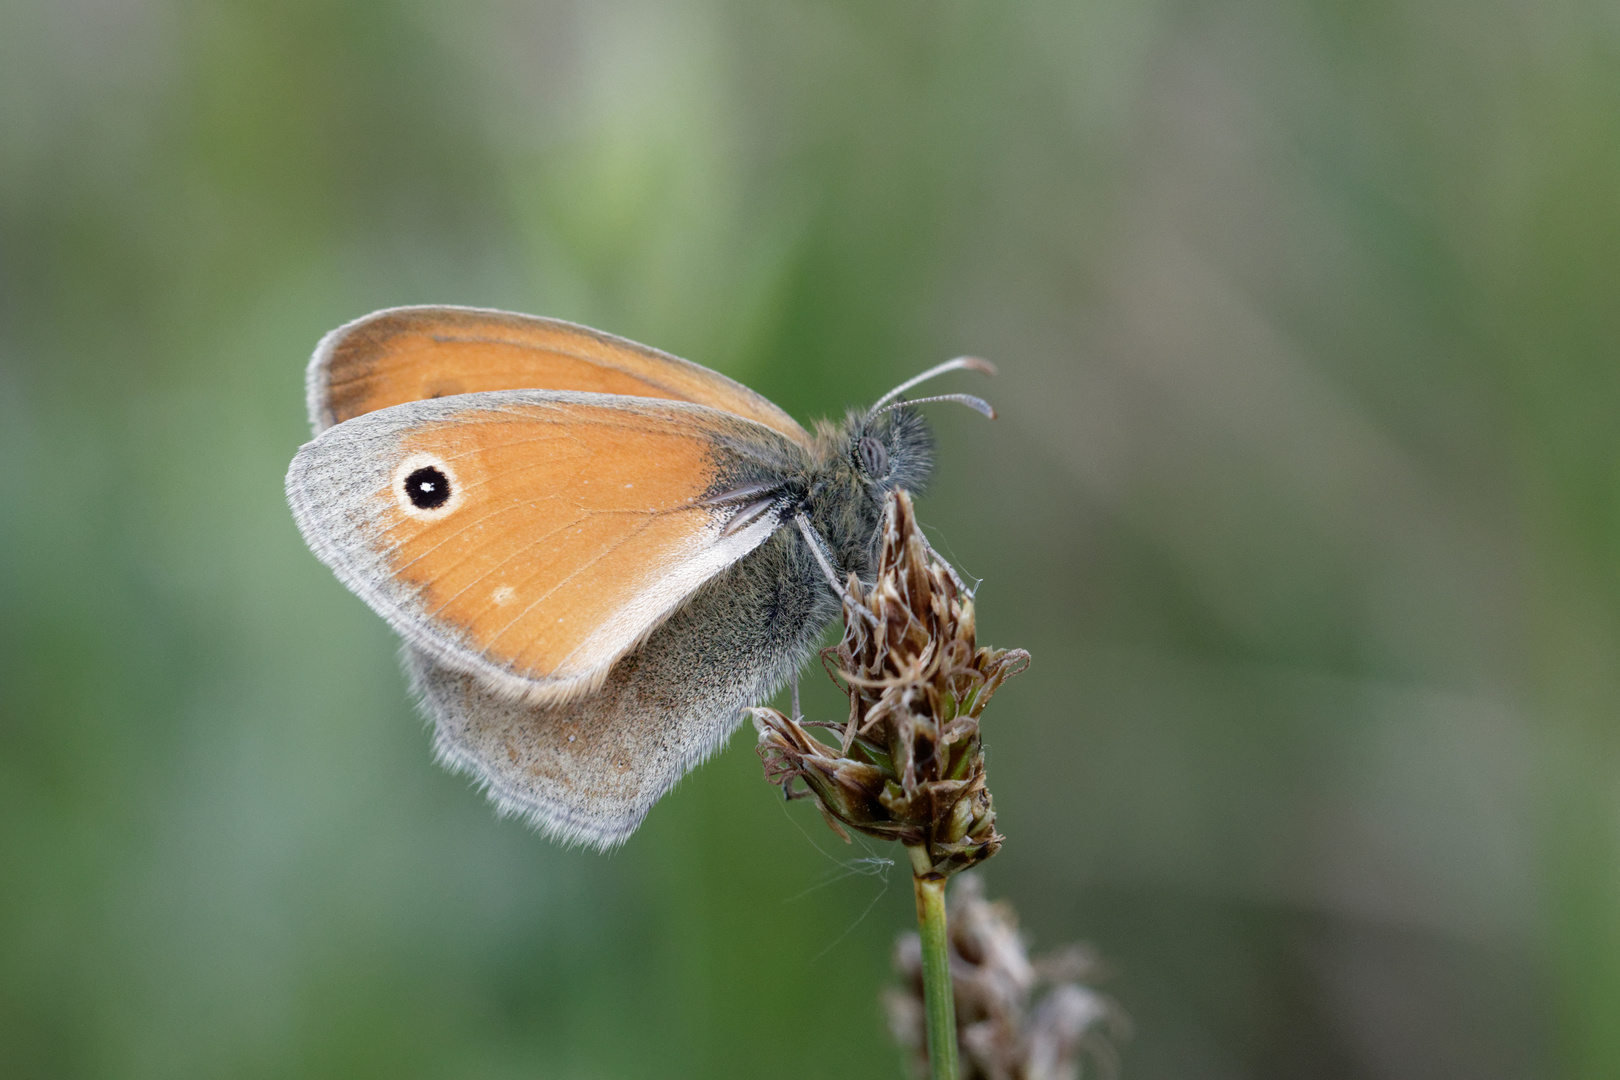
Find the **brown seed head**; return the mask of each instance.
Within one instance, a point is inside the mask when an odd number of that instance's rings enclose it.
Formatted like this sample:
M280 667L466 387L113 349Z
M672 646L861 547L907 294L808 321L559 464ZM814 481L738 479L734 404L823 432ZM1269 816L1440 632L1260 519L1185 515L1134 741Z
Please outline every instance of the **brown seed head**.
M972 598L958 588L948 568L934 555L917 527L909 495L897 489L887 498L877 575L869 589L850 575L844 614L845 634L838 647L823 651L823 662L851 699L848 720L840 724L801 722L770 709L754 709L760 736L758 748L768 779L780 785L789 798L813 796L832 828L847 839L846 828L908 845L916 872L953 873L991 857L1002 844L986 782L979 717L1001 682L1027 667L1028 653L977 647ZM808 734L812 726L839 732L836 746Z
M1083 1075L1118 1075L1117 1042L1128 1035L1128 1024L1117 1005L1082 982L1095 977L1096 962L1087 950L1077 945L1031 960L1012 907L1007 902L988 902L978 876L969 873L954 881L949 902L949 947L961 1064L961 1080L1077 1080L1088 1063ZM889 989L884 998L892 1035L910 1054L914 1073L926 1076L925 1013L921 945L917 934L906 934L897 941L894 963L903 985Z

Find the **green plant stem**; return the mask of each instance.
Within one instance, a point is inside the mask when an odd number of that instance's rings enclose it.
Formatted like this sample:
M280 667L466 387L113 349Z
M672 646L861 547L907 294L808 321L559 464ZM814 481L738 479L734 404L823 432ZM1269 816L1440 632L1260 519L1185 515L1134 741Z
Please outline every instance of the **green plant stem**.
M945 901L946 877L930 868L928 872L915 874L914 879L918 921L921 941L930 1070L931 1080L957 1080L957 1041L954 999L950 970Z

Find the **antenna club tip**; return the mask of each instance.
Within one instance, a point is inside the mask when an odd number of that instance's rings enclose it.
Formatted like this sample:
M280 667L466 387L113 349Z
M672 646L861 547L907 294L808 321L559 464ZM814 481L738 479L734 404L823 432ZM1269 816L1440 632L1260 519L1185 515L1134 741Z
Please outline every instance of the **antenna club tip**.
M980 372L989 376L995 376L999 374L999 370L995 364L985 359L971 356L962 356L954 359L950 362L962 368Z

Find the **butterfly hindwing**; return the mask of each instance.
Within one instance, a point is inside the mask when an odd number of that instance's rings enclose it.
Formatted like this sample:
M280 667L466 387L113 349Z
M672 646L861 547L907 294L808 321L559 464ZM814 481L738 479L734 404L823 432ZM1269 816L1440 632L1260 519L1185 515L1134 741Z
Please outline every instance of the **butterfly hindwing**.
M406 403L362 415L327 430L298 452L287 475L288 494L299 526L313 551L415 648L446 669L466 673L497 695L539 704L577 696L601 686L611 667L703 585L764 542L779 527L776 515L749 501L725 501L726 492L767 489L802 465L803 450L773 429L705 406L602 394L532 390L491 392Z
M609 672L600 689L576 699L541 704L513 701L490 691L482 680L443 667L418 651L406 649L406 664L426 712L435 720L437 753L446 763L474 777L504 812L519 814L557 838L606 848L627 838L654 804L683 774L720 747L741 721L743 707L767 700L811 650L836 608L797 532L782 530L703 588Z

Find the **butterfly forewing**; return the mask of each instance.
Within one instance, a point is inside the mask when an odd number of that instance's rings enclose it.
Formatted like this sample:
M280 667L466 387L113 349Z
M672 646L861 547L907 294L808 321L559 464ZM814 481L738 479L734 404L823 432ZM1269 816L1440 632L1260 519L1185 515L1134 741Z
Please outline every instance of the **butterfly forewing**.
M328 334L315 353L308 374L309 409L316 431L363 414L402 403L466 393L516 389L564 390L689 401L753 420L806 447L810 437L795 420L761 395L711 370L627 340L559 320L471 308L417 307L389 309L369 315Z
M299 452L288 474L288 490L298 522L313 550L415 646L457 669L485 678L494 689L536 701L561 699L595 687L611 667L700 586L760 544L779 525L773 513L728 529L743 505L712 500L714 495L778 477L802 450L768 427L698 405L605 395L540 391L508 391L405 404L359 417L327 431Z

